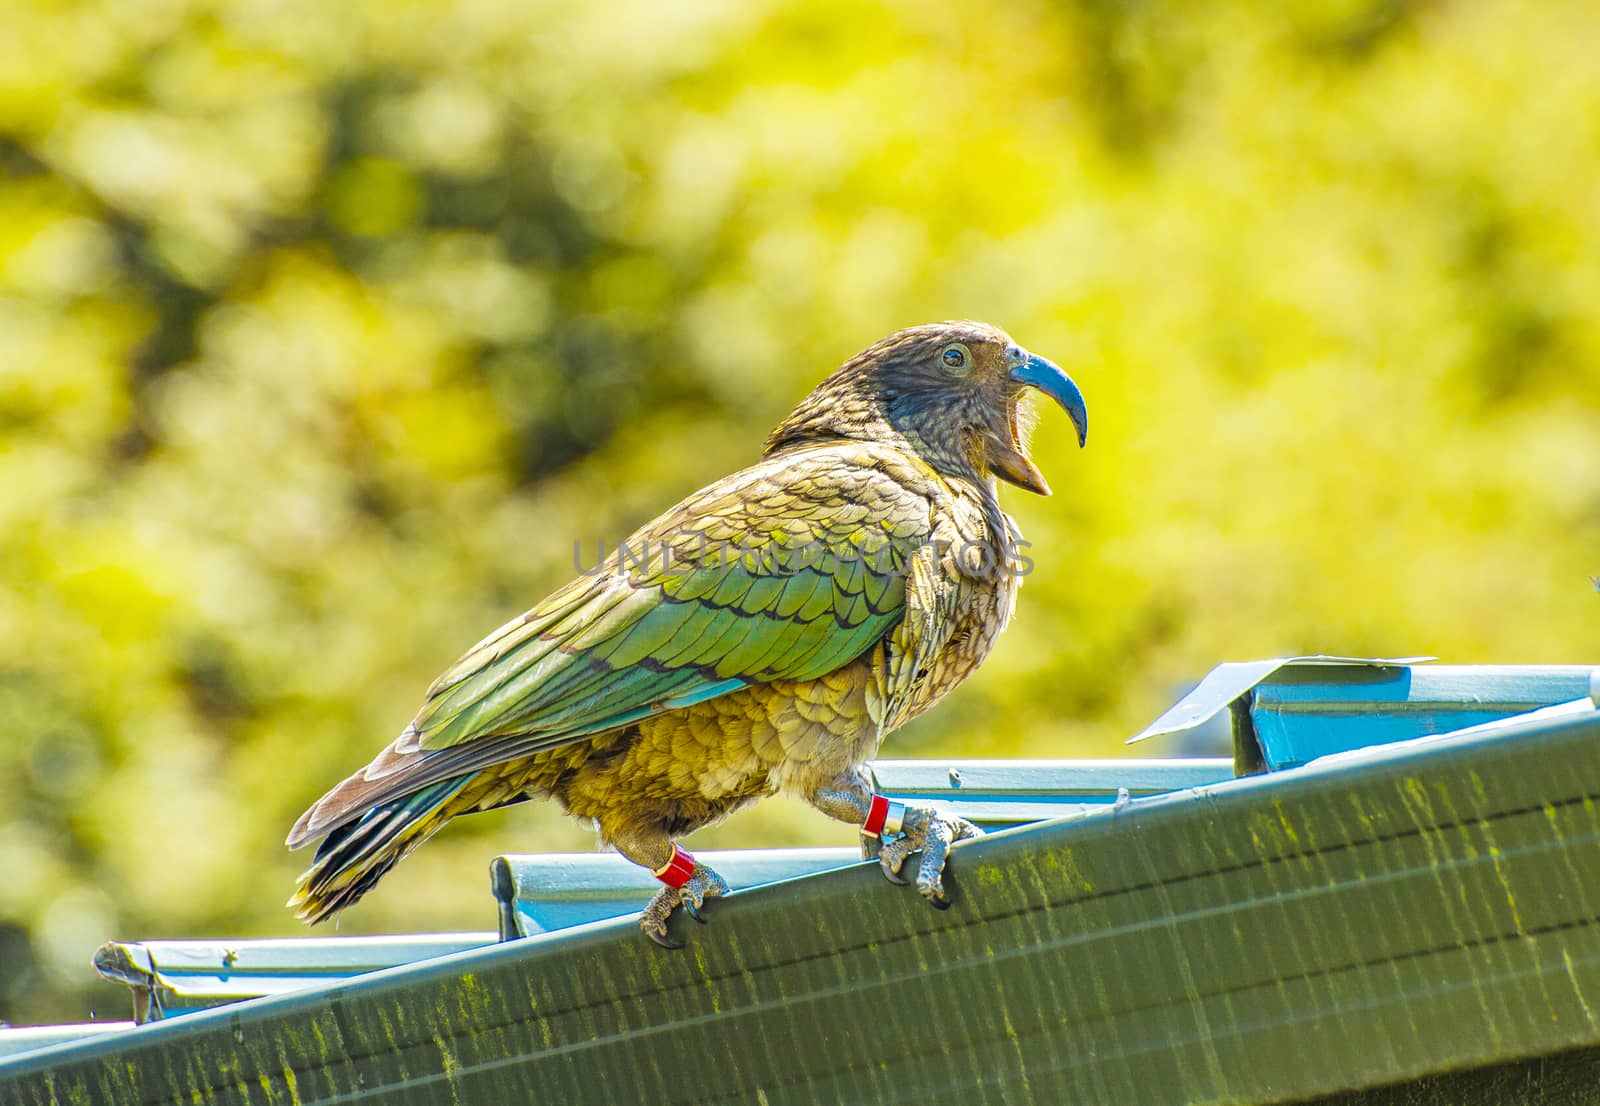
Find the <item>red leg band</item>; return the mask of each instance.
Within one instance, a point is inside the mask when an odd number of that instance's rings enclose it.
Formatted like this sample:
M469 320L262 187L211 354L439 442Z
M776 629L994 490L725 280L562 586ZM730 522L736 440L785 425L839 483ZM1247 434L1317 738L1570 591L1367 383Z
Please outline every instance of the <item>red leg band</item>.
M692 855L674 843L672 856L663 867L654 871L654 876L661 882L671 888L681 888L688 882L694 871L695 861Z
M881 832L888 813L889 801L885 796L873 794L869 812L862 826L863 832L873 836L878 836Z
M889 799L885 796L873 794L868 814L861 828L864 833L879 837L888 836L892 837L901 833L905 811L904 804Z

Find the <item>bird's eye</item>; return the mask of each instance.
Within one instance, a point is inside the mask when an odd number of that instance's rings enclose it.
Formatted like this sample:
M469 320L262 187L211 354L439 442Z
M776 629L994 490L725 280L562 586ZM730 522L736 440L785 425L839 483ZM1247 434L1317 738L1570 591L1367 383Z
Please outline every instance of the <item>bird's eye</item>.
M969 355L965 348L959 345L953 345L946 348L942 353L941 358L944 365L952 369L963 369L968 365Z

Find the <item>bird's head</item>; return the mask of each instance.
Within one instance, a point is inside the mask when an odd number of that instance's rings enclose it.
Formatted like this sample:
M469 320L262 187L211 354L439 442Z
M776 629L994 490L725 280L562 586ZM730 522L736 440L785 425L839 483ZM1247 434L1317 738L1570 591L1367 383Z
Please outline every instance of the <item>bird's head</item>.
M795 445L840 438L901 443L947 475L993 476L1044 496L1051 490L1027 454L1028 413L1022 406L1024 391L1033 387L1056 401L1072 419L1081 445L1086 441L1087 415L1082 393L1058 366L1025 350L1000 329L978 322L947 322L911 328L892 334L851 358L815 389L767 439L767 454Z

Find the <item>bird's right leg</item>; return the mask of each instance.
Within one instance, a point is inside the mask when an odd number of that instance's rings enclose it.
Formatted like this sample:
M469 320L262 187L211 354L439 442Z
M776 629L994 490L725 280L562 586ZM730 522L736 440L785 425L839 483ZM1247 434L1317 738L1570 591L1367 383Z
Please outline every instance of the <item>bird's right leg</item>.
M606 835L606 839L627 859L650 870L664 885L641 913L640 924L646 936L663 948L676 949L683 946L668 936L668 922L673 911L680 907L697 922L704 923L700 910L708 898L728 894L731 888L720 875L673 842L665 832L657 828L631 826Z
M854 770L811 789L806 798L816 809L842 822L858 824L863 833L883 841L878 857L882 872L892 883L905 884L900 872L907 859L915 852L923 853L915 881L919 892L933 905L942 909L949 905L942 878L950 846L957 841L982 836L983 831L968 821L923 803L902 804L875 793L862 772Z

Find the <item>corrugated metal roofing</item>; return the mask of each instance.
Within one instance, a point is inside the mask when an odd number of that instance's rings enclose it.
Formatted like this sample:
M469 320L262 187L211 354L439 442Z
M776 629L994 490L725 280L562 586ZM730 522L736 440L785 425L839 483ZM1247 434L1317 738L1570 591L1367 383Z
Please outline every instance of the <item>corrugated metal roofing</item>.
M1282 1102L1471 1067L1503 1074L1526 1056L1587 1057L1600 1041L1600 895L1589 888L1600 862L1600 714L1576 703L1568 711L1328 758L1296 769L1127 802L1070 819L1000 833L959 847L951 864L954 908L939 913L865 864L738 894L713 904L685 950L672 954L641 941L631 920L605 922L402 967L317 990L220 1009L19 1058L0 1069L8 1102L224 1103L641 1102Z

